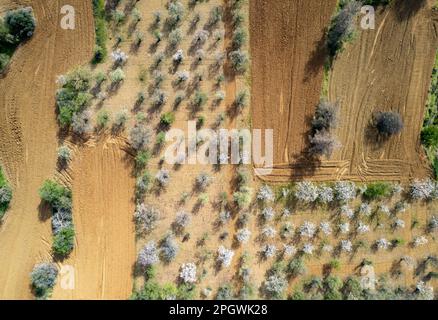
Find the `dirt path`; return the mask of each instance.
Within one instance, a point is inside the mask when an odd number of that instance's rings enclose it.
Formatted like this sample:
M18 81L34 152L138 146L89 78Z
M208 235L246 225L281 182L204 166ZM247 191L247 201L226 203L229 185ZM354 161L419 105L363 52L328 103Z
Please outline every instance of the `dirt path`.
M7 4L8 8L20 5L32 5L37 21L37 28L33 38L15 53L7 75L4 79L0 79L0 160L14 188L14 197L9 210L0 229L0 299L28 299L32 297L29 287L29 273L36 262L50 258L51 231L49 219L40 219L38 189L44 180L53 176L56 168L57 127L54 102L56 87L55 82L57 75L63 74L74 66L88 61L92 51L94 28L93 24L91 2L87 1L73 0L68 3L76 7L76 31L63 31L59 26L58 14L62 1L15 1L13 6ZM0 7L8 1L1 0Z
M135 260L135 232L132 220L135 205L132 199L135 181L131 175L132 165L130 157L119 148L124 142L111 139L95 143L91 142L77 152L67 178L71 177L73 196L74 220L76 232L76 247L68 260L60 264L74 267L75 285L74 290L63 290L60 285L56 287L53 295L53 299L127 299L132 291L132 270Z

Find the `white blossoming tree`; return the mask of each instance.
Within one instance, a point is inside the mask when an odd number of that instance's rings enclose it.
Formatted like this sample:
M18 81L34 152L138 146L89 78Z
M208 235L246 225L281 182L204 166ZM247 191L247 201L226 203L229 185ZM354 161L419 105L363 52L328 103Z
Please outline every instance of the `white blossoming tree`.
M257 198L259 201L269 203L267 202L272 202L275 200L275 196L272 190L269 186L265 185L263 185L257 194Z
M302 181L297 183L295 191L295 198L299 201L305 204L309 204L315 202L317 199L319 194L318 193L318 187L313 184L312 182L306 181Z
M138 256L138 258L137 262L139 267L143 269L147 269L146 268L155 264L158 263L159 259L156 245L155 241L150 241L142 248Z
M351 201L355 199L356 197L356 187L354 183L349 181L339 181L335 183L334 188L336 200L342 203Z
M242 229L239 229L236 234L236 238L239 243L244 243L248 242L251 236L251 232L246 228Z
M197 280L196 274L197 272L197 268L195 264L193 263L186 263L181 266L180 277L184 283L188 283L191 284L196 282Z
M234 251L226 248L224 246L220 246L218 249L218 252L217 261L220 265L222 267L228 267L231 265L232 259L234 255Z

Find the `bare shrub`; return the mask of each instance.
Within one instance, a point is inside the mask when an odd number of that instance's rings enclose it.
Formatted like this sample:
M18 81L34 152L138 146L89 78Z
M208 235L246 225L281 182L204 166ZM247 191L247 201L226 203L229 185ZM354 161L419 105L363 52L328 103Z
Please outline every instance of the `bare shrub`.
M151 137L151 133L150 129L141 123L137 122L130 132L130 143L133 148L138 151L139 150L143 150L147 149L150 142Z
M404 126L403 121L399 113L393 112L378 112L374 117L374 125L381 136L388 137L397 134L401 132Z
M310 139L310 144L309 153L313 156L319 157L325 155L326 157L330 157L335 149L339 148L340 144L331 134L326 131L322 131L315 133Z
M155 228L160 217L160 211L157 209L150 206L146 206L144 203L138 204L134 215L134 219L136 223L137 232L141 234L148 233L152 231Z

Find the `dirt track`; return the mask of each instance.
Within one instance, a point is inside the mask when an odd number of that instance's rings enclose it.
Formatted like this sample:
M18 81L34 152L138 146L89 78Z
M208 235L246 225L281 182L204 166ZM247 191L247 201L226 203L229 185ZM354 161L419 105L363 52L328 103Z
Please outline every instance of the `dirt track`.
M14 188L14 197L9 210L0 229L0 299L27 299L32 297L29 287L29 273L36 262L50 258L51 235L50 222L47 215L39 212L40 201L38 195L38 189L44 180L53 176L56 168L57 126L55 113L54 98L56 90L55 78L74 66L87 62L92 53L94 28L93 24L91 2L87 1L73 0L68 3L76 7L76 31L64 31L59 26L58 12L64 1L7 1L1 0L0 5L3 9L24 5L32 5L37 21L36 33L30 41L18 49L13 58L7 76L0 80L0 160Z
M325 160L316 168L286 155L302 152L305 140L303 134L309 127L305 122L305 115L311 115L312 103L318 102L315 95L321 91L315 86L314 101L309 103L307 109L301 104L290 103L290 115L286 116L282 111L274 113L282 128L277 130L276 145L274 150L275 160L275 168L271 176L264 178L270 181L287 181L291 178L306 178L316 180L348 179L357 180L405 180L417 177L425 177L429 172L420 144L419 137L435 54L437 48L436 19L431 9L431 1L426 1L424 6L401 0L389 9L377 12L375 30L359 31L356 39L347 45L334 64L329 84L329 99L340 103L341 124L335 133L343 146L329 161ZM391 110L400 112L404 120L405 127L401 135L386 143L379 144L370 138L369 124L373 112ZM267 109L279 105L271 97L277 95L278 88L289 82L278 76L271 81L262 82L259 73L254 72L253 115L258 113L262 100ZM254 70L260 59L257 47L264 47L263 43L253 42ZM295 132L284 130L291 126L291 122L286 124L280 119L295 119L301 120L293 124ZM262 123L255 117L255 125L261 124L269 128L270 115L265 110L264 115L269 121ZM278 14L269 20L276 21L282 15ZM293 87L291 91L294 98L298 95ZM259 24L259 20L253 18L255 26ZM310 87L305 83L300 91ZM293 139L301 141L301 144L294 143ZM272 40L264 40L269 46ZM262 85L270 89L262 91ZM278 62L273 61L273 69Z
M132 197L132 190L134 190L134 179L130 174L133 166L130 157L119 148L124 142L111 139L95 143L91 142L77 153L71 166L71 171L67 177L71 176L73 196L74 218L76 233L76 247L68 260L64 261L61 265L69 265L74 267L75 283L74 290L63 290L58 284L53 295L53 299L127 299L132 291L132 269L136 258L135 245L135 233L132 218L134 210L134 203Z

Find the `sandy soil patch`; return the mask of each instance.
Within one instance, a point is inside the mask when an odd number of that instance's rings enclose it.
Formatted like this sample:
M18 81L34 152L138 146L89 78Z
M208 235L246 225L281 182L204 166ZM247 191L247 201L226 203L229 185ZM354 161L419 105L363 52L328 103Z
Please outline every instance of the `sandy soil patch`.
M308 120L313 114L320 97L323 73L323 66L326 55L324 44L324 34L335 8L336 1L322 1L314 0L309 1L257 0L250 2L250 22L252 73L252 127L258 129L274 129L274 168L299 161L302 157L302 153L307 145Z
M56 168L57 127L55 109L56 77L70 69L74 65L88 61L92 53L94 28L92 14L91 2L75 0L68 3L75 6L77 12L76 31L67 31L60 29L58 12L64 1L15 1L5 7L10 8L20 5L32 5L37 21L36 32L31 40L15 52L7 76L0 80L0 160L14 189L14 197L0 230L0 298L23 299L32 297L29 287L29 273L36 262L50 258L51 238L50 222L45 213L39 213L39 201L38 190L44 180L52 176ZM0 1L1 8L7 1Z
M132 219L135 205L131 196L135 181L131 174L132 166L132 158L122 149L126 142L119 139L110 138L95 142L91 141L85 146L76 151L70 170L65 175L66 180L71 180L73 196L73 216L76 233L76 246L69 259L60 263L60 266L72 266L74 270L75 285L73 290L64 290L59 281L53 295L53 299L127 299L132 291L132 270L135 260L135 234Z

